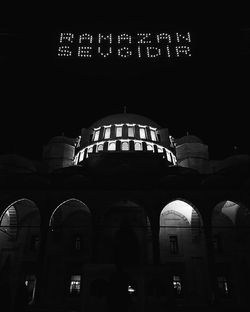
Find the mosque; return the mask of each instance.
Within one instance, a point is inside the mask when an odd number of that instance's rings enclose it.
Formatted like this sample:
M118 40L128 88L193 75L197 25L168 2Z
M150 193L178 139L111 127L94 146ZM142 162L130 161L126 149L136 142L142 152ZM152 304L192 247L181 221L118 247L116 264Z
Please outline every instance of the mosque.
M54 311L58 312L109 311L109 304L117 298L123 298L128 304L127 311L216 311L245 309L248 304L248 283L250 276L250 155L235 154L223 160L210 160L207 145L198 137L189 135L179 138L172 137L169 131L148 118L137 114L122 113L111 115L97 121L88 128L83 128L77 138L62 136L53 137L44 148L42 161L33 161L18 155L8 154L0 155L0 289L8 311L25 311ZM120 303L115 310L120 311L127 305ZM115 280L114 276L123 276Z

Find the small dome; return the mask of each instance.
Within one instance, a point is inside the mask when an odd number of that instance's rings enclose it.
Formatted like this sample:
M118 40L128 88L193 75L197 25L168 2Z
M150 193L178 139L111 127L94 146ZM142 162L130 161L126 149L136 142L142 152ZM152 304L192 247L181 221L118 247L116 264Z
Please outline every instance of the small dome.
M187 135L180 138L181 139L176 139L176 143L177 145L181 145L187 143L203 143L197 136L191 135Z
M90 128L97 128L101 126L107 125L118 124L125 124L123 123L136 124L145 125L157 128L161 127L156 123L150 119L144 116L136 114L124 113L120 113L122 114L115 114L107 116L99 120L92 124Z

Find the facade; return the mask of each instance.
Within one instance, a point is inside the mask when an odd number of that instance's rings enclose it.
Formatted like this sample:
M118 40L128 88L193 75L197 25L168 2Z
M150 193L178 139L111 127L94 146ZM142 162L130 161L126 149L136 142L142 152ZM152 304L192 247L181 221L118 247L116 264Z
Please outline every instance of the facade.
M209 160L208 148L198 137L189 135L177 139L172 137L168 131L144 116L126 113L107 116L82 131L78 138L54 137L44 148L43 161L35 162L16 155L2 155L0 159L0 225L0 287L2 298L11 311L21 311L21 307L25 306L24 311L100 311L125 310L127 301L129 311L194 311L213 311L246 308L248 300L248 283L250 276L250 198L249 194L250 180L250 156L237 154L220 161Z

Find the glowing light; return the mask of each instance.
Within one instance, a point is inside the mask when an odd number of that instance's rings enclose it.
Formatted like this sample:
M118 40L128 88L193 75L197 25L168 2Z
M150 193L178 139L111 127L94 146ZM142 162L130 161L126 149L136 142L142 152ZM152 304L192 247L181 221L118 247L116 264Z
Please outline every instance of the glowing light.
M174 33L166 32L149 32L127 33L114 34L110 33L91 33L87 32L78 34L70 32L60 32L59 37L57 51L57 56L66 58L75 57L86 60L95 57L106 59L114 58L125 59L156 59L183 58L191 55L191 36L190 32L178 32Z

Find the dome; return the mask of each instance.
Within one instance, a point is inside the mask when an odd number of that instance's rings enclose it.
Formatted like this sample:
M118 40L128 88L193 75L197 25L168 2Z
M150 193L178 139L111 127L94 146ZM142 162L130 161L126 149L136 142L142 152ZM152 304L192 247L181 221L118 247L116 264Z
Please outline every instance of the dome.
M145 125L157 128L161 127L156 123L150 119L144 116L136 114L124 113L120 113L122 114L115 114L107 116L101 119L92 124L90 128L98 128L98 127L106 125L121 124L127 123L132 124L136 124Z
M181 138L176 140L177 145L181 145L187 143L203 143L197 136L191 135L187 135L182 137Z

